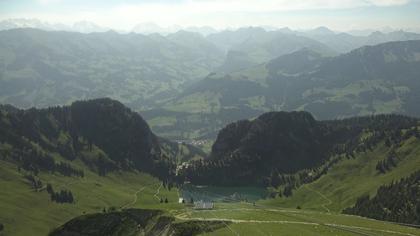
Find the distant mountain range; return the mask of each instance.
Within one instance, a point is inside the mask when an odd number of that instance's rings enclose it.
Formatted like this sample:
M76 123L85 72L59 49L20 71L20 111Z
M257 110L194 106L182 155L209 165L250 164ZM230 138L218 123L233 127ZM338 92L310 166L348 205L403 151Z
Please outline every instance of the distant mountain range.
M375 32L367 36L353 36L349 34L334 32L324 27L304 32L293 31L287 28L271 31L256 27L236 29L213 33L207 28L208 35L182 30L163 36L155 33L147 35L134 33L122 34L112 31L85 34L73 32L49 31L34 29L13 29L0 31L0 102L24 108L34 106L41 107L68 104L76 100L109 97L117 99L137 111L141 111L156 132L169 138L214 138L217 131L226 124L238 119L255 117L264 112L275 110L304 110L312 112L318 119L329 119L359 115L395 112L411 115L420 115L417 108L419 84L416 79L419 74L419 45L420 34L399 31L388 33ZM84 24L87 28L95 26Z
M266 63L230 73L211 74L201 81L195 83L185 90L177 97L169 101L163 107L169 112L145 112L145 117L150 120L175 118L179 121L173 125L169 124L157 125L153 128L160 131L166 130L167 134L177 129L177 124L184 123L189 123L184 132L190 127L199 127L198 123L205 122L207 129L202 131L202 135L210 134L214 137L216 133L211 132L220 129L221 125L240 119L257 116L264 112L276 110L303 110L311 112L314 116L320 119L333 119L353 116L386 113L400 113L415 116L420 116L420 111L417 106L420 101L420 85L418 79L420 75L420 41L402 41L382 44L375 46L366 46L336 57L325 57L319 53L311 50L305 49L286 55L281 56ZM179 113L188 111L190 115Z
M185 32L177 32L166 37L156 34L147 36L139 34L120 34L110 31L102 33L81 34L72 32L52 31L46 31L35 29L13 29L0 32L0 62L0 102L12 104L21 107L28 107L32 106L43 107L61 104L68 104L78 99L96 98L105 96L116 98L135 109L150 108L149 104L164 100L176 94L184 83L204 77L223 63L223 52L197 33Z
M185 30L191 32L199 33L204 36L218 32L218 30L208 26L195 26L183 27L175 25L168 27L162 27L154 23L150 22L141 23L134 26L131 30L127 31L116 29L112 29L107 27L103 27L89 21L78 21L71 25L60 23L50 23L46 22L36 19L27 19L24 18L20 19L7 19L0 22L0 30L5 30L23 28L29 28L40 29L50 31L64 31L84 33L104 32L109 31L115 31L128 33L129 32L145 34L147 35L152 34L156 34L167 35L181 30Z
M32 28L53 31L67 31L85 33L113 31L124 33L134 32L148 35L158 33L156 34L167 35L182 30L198 33L206 37L211 34L214 34L225 31L235 31L246 27L236 28L218 29L208 26L185 26L173 25L164 27L152 22L145 22L134 25L132 29L128 30L114 29L115 28L104 27L92 22L84 20L76 22L72 24L56 23L51 23L39 20L40 19L16 18L11 18L0 21L0 30L4 30L20 28ZM306 36L314 36L337 35L335 36L341 35L338 39L343 39L347 36L353 36L353 39L359 38L362 42L364 37L368 37L373 34L382 33L386 35L391 33L400 32L406 32L404 33L413 32L418 33L419 29L394 29L390 27L385 27L378 29L352 30L346 32L344 31L334 31L322 26L314 29L304 30L293 30L287 27L282 28L271 26L261 26L255 28L260 28L269 31L274 31L291 34L300 34ZM343 42L343 44L347 44L351 42ZM351 44L355 44L352 41Z
M109 31L111 29L104 27L102 27L92 22L86 21L81 21L77 22L72 25L60 24L62 23L53 24L41 21L37 19L7 19L9 20L4 20L0 22L0 30L5 30L21 28L30 28L46 30L51 31L68 31L84 33L103 32Z
M379 31L374 31L365 36L361 36L353 35L349 33L340 32L336 33L324 27L320 27L313 30L300 33L299 34L318 41L328 46L334 50L341 53L345 53L357 48L368 45L375 45L392 41L420 40L419 34L415 33L407 32L401 30L397 31L392 31L384 33Z

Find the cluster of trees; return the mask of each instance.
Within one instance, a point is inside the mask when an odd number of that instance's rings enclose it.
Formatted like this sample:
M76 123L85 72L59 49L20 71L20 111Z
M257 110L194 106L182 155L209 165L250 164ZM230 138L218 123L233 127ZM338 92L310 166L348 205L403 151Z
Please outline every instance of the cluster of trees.
M272 187L277 190L279 187L283 186L282 192L274 193L280 196L284 196L288 197L292 196L293 190L304 184L312 182L316 180L322 176L322 175L326 174L328 170L342 158L342 156L334 156L326 161L321 165L315 168L309 169L304 169L297 172L293 174L284 174L277 171L272 172L272 174L264 180L263 185L265 187ZM276 196L271 193L271 197Z
M6 151L4 150L0 155L4 158L13 162L21 169L34 173L36 175L41 171L56 172L61 174L65 176L79 176L83 178L84 174L83 170L76 169L69 164L65 162L55 162L55 159L46 151L41 149L35 145L29 140L23 138L20 142L13 143L9 141L8 144L13 145L11 149Z
M31 186L37 191L41 189L42 189L43 185L42 181L40 179L33 175L27 175L23 176L29 181Z
M389 171L393 168L397 166L398 161L399 161L396 153L394 149L392 149L385 159L378 162L376 166L376 170L380 173L383 174Z
M168 203L169 202L167 198L163 199L164 198L160 198L160 203Z
M381 186L378 190L376 195L372 198L367 195L359 197L354 206L344 210L343 213L363 216L381 220L397 222L420 225L420 171L417 171L408 177L404 178L397 182L394 182L389 185Z
M343 153L351 155L353 151L363 152L371 149L380 142L382 142L385 138L392 141L395 145L399 143L403 140L402 130L414 130L419 124L418 119L408 117L400 115L390 114L392 115L378 115L362 117L356 117L342 120L324 121L323 123L327 125L329 130L334 134L329 137L339 140L337 143L345 145L335 146L337 153ZM361 140L360 136L361 133L370 134ZM405 139L413 135L411 132L406 132Z
M50 155L42 151L37 150L34 148L25 148L23 149L13 149L11 156L12 160L16 162L19 167L27 171L35 172L33 173L37 174L41 170L52 172L52 173L57 172L65 176L76 176L83 177L84 175L83 170L76 169L69 164L64 162L55 162L54 158Z
M47 184L47 188L46 189L50 196L51 200L51 201L59 203L74 203L74 198L72 192L69 190L61 190L57 192L54 191L53 188L51 184Z
M396 167L400 161L400 159L396 152L395 153L395 148L401 146L402 142L412 137L414 137L418 139L420 138L420 133L417 125L408 129L402 130L393 130L390 132L385 133L387 134L385 138L385 145L391 149L389 153L385 159L378 162L376 166L376 170L380 173L383 174L391 170L391 169Z
M58 162L60 163L56 163L55 166L54 170L64 175L65 176L73 176L84 177L84 173L83 170L79 170L74 168L69 164L65 162Z

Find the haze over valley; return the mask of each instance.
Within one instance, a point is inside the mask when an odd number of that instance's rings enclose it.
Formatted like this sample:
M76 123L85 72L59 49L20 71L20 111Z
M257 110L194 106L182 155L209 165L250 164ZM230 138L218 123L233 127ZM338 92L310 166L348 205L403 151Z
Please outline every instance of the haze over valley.
M420 2L413 0L362 1L354 0L342 2L264 0L257 4L253 1L145 1L98 1L0 1L0 188L0 235L312 235L420 235L420 39Z

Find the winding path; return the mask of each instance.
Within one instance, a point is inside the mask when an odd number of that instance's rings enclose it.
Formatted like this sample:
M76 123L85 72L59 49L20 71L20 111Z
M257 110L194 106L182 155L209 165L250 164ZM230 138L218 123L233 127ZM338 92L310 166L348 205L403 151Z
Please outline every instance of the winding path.
M163 185L163 183L161 183L157 189L155 194L154 195L155 198L159 201L160 201L160 198L158 196L160 192L160 190Z
M324 226L331 227L343 230L344 229L352 233L360 235L371 235L364 232L356 231L361 230L371 232L376 232L408 236L416 236L416 235L408 233L399 232L390 230L376 229L366 227L352 226L339 224L325 223L321 223L302 221L298 221L276 220L245 220L225 218L214 218L192 217L186 217L185 214L181 214L174 216L181 220L185 220L208 221L222 221L234 223L247 223L270 224L294 224L307 225ZM227 227L236 235L240 235L234 231L231 227ZM216 209L212 211L217 211Z
M120 208L123 209L124 209L130 206L134 206L132 205L136 204L138 197L137 195L147 187L145 186L136 191L133 195L134 197L132 202L125 205Z
M241 235L234 230L224 221L223 222L223 223L234 235L239 236ZM215 212L209 211L214 217L218 217L213 213Z
M320 205L328 212L329 213L330 213L330 209L327 206L332 204L333 202L323 194L322 193L311 188L307 185L304 185L306 189L307 188L310 191L314 192L320 196L328 202L328 203Z

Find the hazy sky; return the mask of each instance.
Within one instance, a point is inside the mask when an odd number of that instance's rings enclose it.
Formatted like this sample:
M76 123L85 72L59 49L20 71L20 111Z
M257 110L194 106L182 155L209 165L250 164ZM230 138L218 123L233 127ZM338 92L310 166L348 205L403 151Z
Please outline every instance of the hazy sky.
M338 30L343 30L390 27L397 28L420 28L420 0L304 0L300 1L286 0L136 0L128 0L122 1L110 0L0 0L0 19L17 18L35 18L52 23L60 23L71 24L77 21L91 21L100 25L116 29L129 30L138 23L147 22L154 22L162 26L178 25L183 26L199 26L206 25L219 28L263 25L281 27L286 26L301 29L325 26Z

